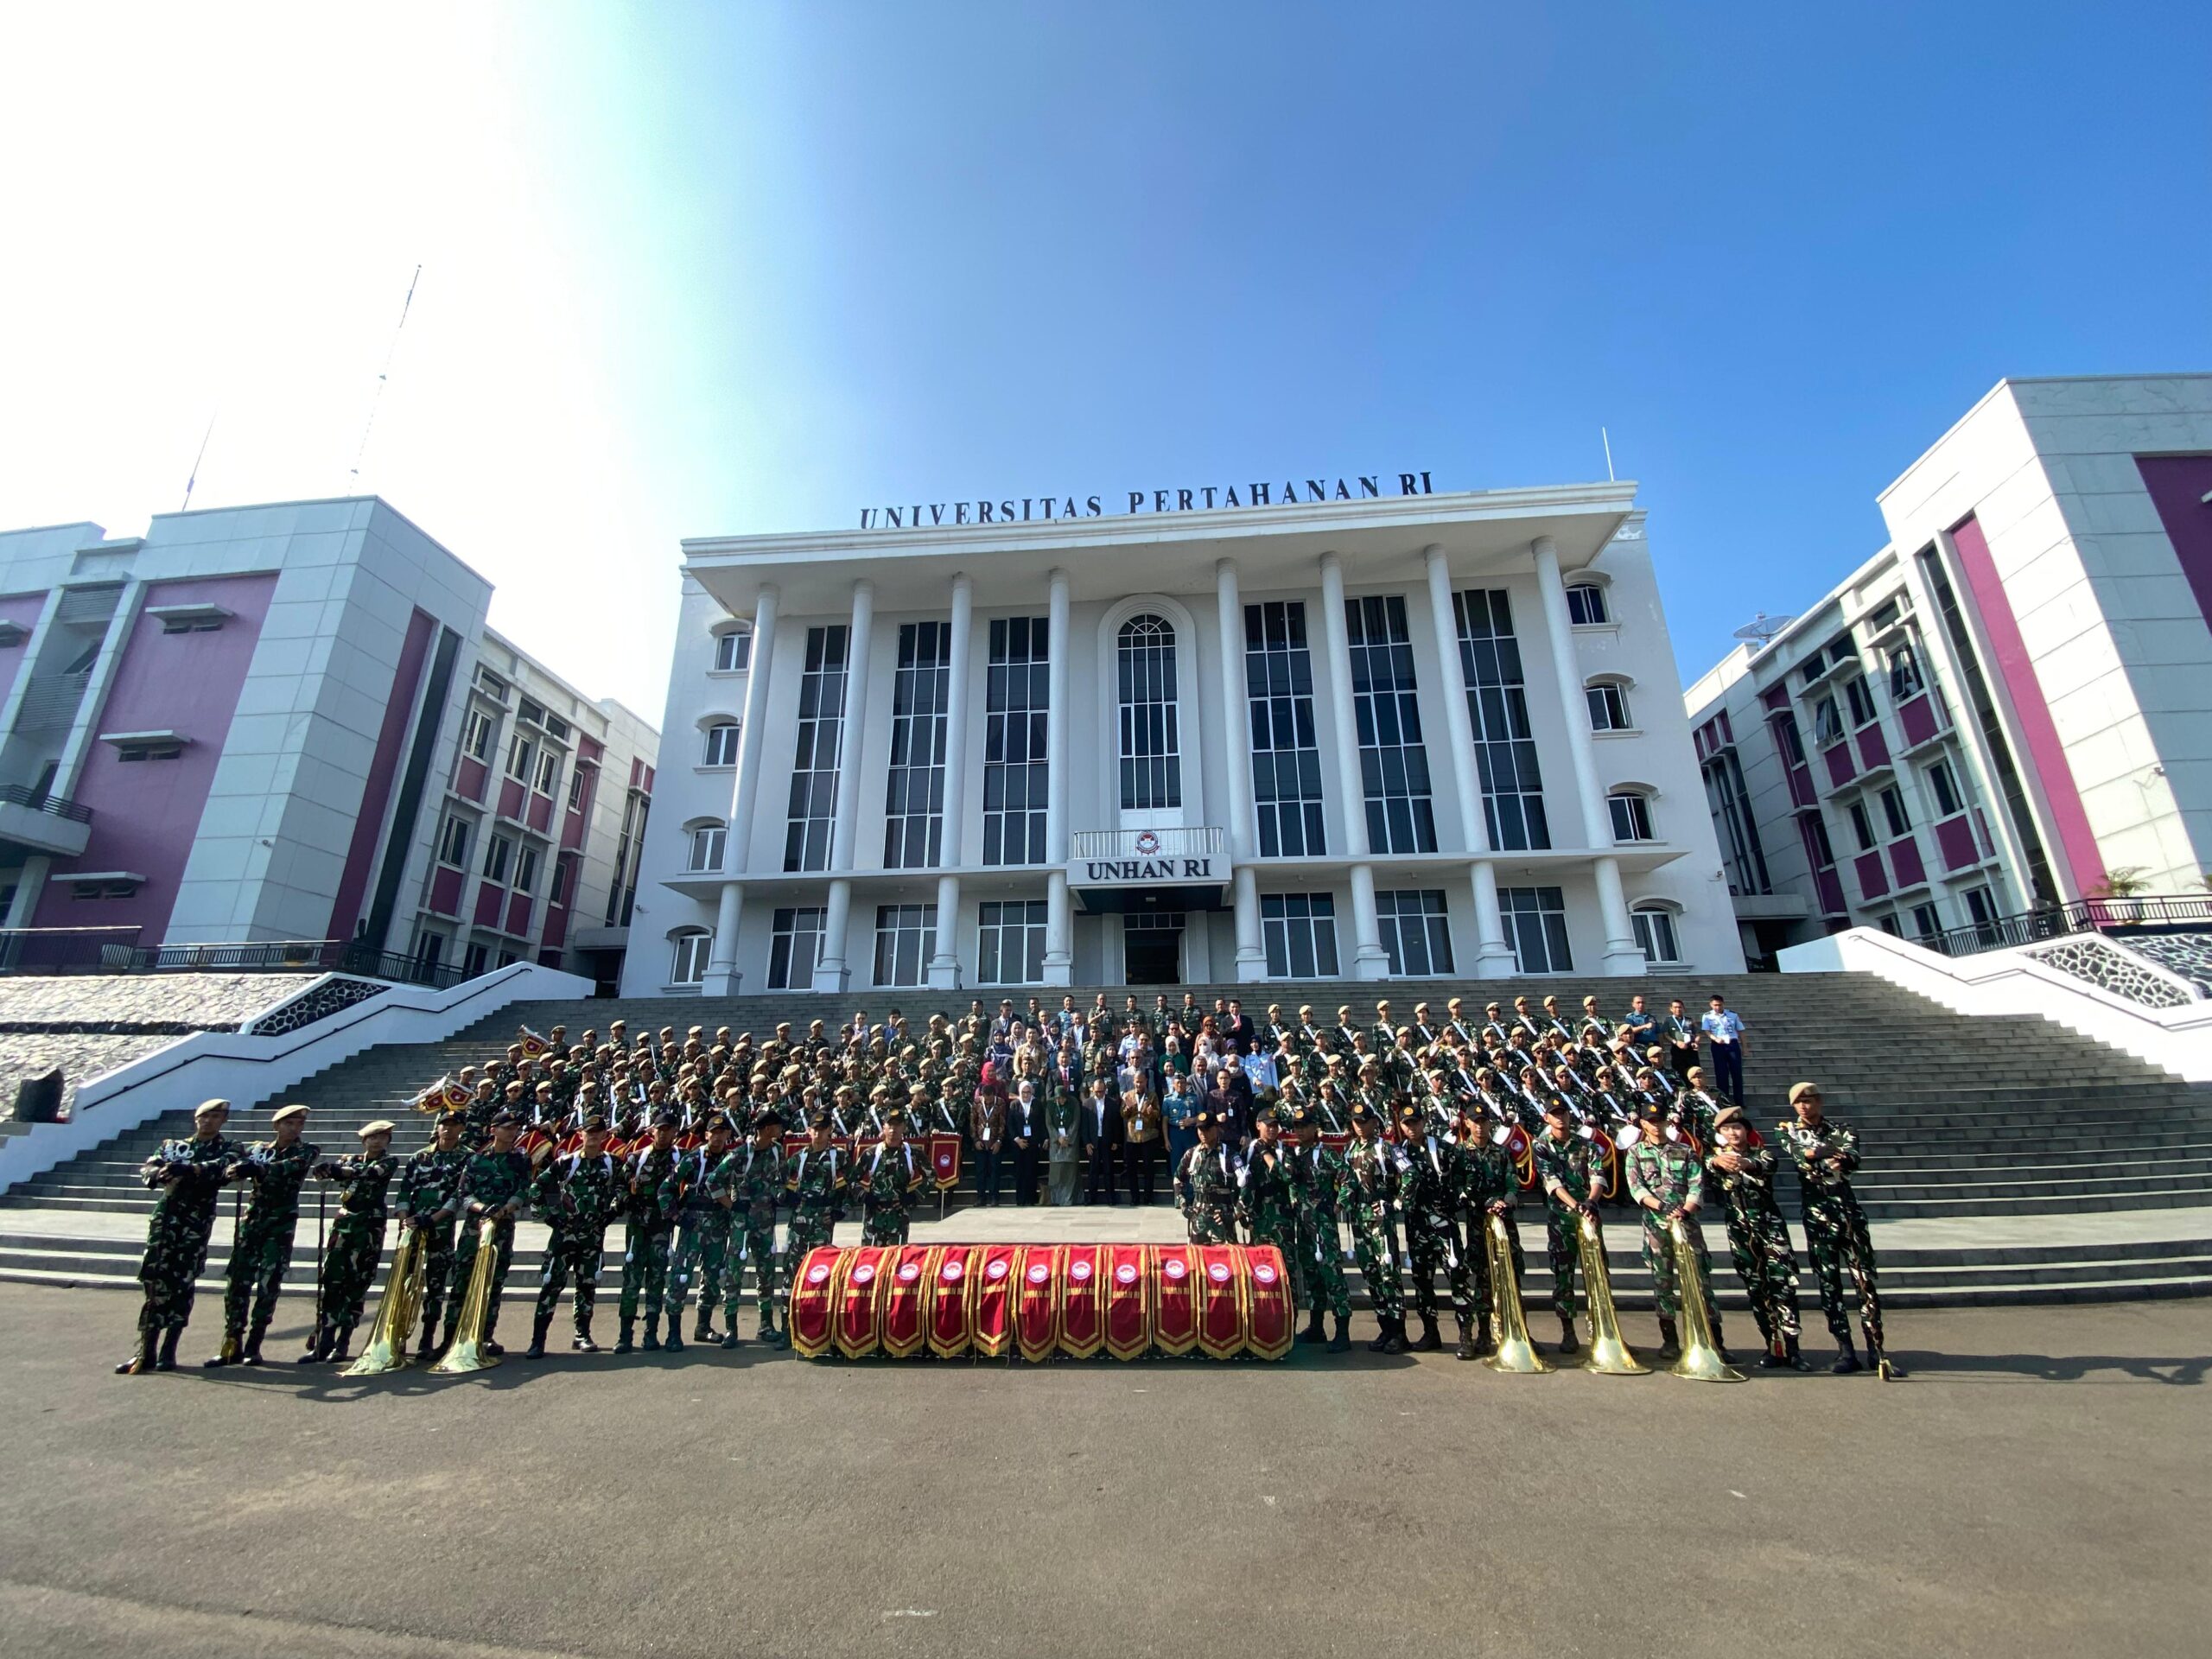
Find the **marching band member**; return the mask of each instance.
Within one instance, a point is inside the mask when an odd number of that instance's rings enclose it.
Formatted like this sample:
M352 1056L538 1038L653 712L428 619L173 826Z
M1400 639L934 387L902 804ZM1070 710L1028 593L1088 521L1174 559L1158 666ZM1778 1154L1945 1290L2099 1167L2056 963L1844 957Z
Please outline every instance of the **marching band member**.
M118 1375L138 1375L175 1369L175 1348L191 1314L221 1191L242 1148L222 1135L231 1108L227 1100L210 1099L195 1109L192 1136L164 1141L140 1170L144 1185L157 1192L138 1275L143 1287L136 1352L114 1368Z
M880 1246L902 1245L909 1240L912 1205L930 1168L906 1140L903 1119L894 1113L887 1121L882 1136L857 1169L856 1182L861 1196L864 1244Z
M1604 1154L1586 1127L1580 1133L1570 1126L1571 1109L1564 1098L1554 1097L1544 1103L1544 1130L1533 1143L1535 1168L1546 1199L1548 1255L1553 1276L1554 1308L1560 1324L1560 1353L1575 1355L1580 1349L1575 1324L1579 1306L1574 1287L1580 1257L1579 1230L1585 1217L1599 1225L1598 1206L1605 1192Z
M1700 1161L1672 1129L1663 1104L1652 1099L1640 1108L1641 1135L1624 1157L1624 1179L1631 1197L1643 1211L1643 1260L1654 1279L1662 1360L1679 1358L1681 1351L1677 1324L1683 1287L1680 1283L1669 1224L1680 1218L1699 1262L1714 1346L1727 1358L1719 1313L1710 1296L1710 1261L1699 1216L1703 1197L1703 1173Z
M1809 1081L1793 1085L1788 1098L1796 1117L1777 1126L1796 1166L1800 1181L1802 1221L1827 1323L1840 1348L1833 1372L1847 1375L1862 1369L1853 1345L1842 1281L1847 1272L1855 1286L1869 1361L1888 1376L1902 1376L1902 1370L1886 1358L1874 1255L1866 1220L1851 1188L1850 1177L1859 1162L1855 1135L1846 1125L1825 1116L1821 1090Z
M396 1124L379 1118L356 1131L363 1147L358 1159L325 1160L315 1167L315 1175L340 1185L339 1216L332 1226L325 1255L315 1333L303 1357L307 1363L349 1360L351 1337L375 1276L385 1238L387 1190L398 1166L388 1153Z
M1193 1244L1216 1244L1235 1243L1235 1218L1239 1170L1236 1157L1224 1142L1222 1120L1214 1111L1199 1110L1193 1122L1199 1140L1178 1165L1172 1185L1175 1201L1185 1217L1189 1241Z
M1473 1309L1471 1277L1459 1233L1459 1215L1467 1179L1458 1144L1437 1135L1423 1109L1408 1103L1400 1110L1401 1208L1403 1218L1410 1308L1421 1317L1421 1336L1406 1344L1413 1351L1433 1351L1441 1347L1434 1280L1439 1270L1446 1273L1461 1347L1470 1346Z
M583 1122L582 1147L575 1151L548 1159L531 1184L530 1205L549 1228L527 1358L543 1358L546 1336L563 1294L573 1281L573 1351L588 1353L599 1351L590 1332L607 1228L623 1207L626 1194L621 1167L607 1150L608 1125L605 1116L593 1110Z
M1350 1116L1354 1140L1345 1151L1338 1204L1351 1224L1355 1249L1366 1287L1376 1309L1380 1333L1368 1346L1370 1351L1394 1354L1405 1351L1404 1306L1395 1236L1401 1162L1394 1148L1382 1138L1384 1120L1363 1100L1354 1104Z
M491 1119L486 1148L469 1156L456 1192L454 1205L463 1220L454 1253L449 1294L457 1314L478 1252L486 1247L480 1224L488 1219L494 1224L490 1248L495 1252L489 1300L486 1313L481 1351L496 1358L505 1351L494 1338L507 1272L512 1262L515 1218L524 1204L531 1170L527 1157L514 1148L521 1127L520 1118L502 1109Z
M692 1341L720 1343L721 1335L712 1328L712 1313L722 1294L734 1224L734 1196L714 1180L734 1141L728 1120L717 1114L706 1121L703 1144L680 1154L670 1175L664 1202L677 1224L664 1300L668 1349L679 1352L683 1347L682 1317L693 1276L699 1278L699 1300Z
M309 1114L306 1105L286 1104L272 1115L272 1140L250 1145L231 1166L228 1179L250 1183L253 1191L234 1235L226 1274L225 1337L219 1351L202 1364L214 1369L237 1362L256 1367L263 1363L260 1346L281 1292L283 1277L289 1264L298 1217L300 1192L319 1159L319 1148L300 1138Z
M1751 1145L1750 1123L1741 1109L1730 1104L1718 1110L1706 1168L1721 1198L1733 1266L1745 1289L1766 1348L1758 1364L1764 1369L1809 1369L1801 1358L1797 1267L1785 1222L1773 1191L1775 1157L1771 1149Z
M625 1210L625 1250L618 1310L619 1324L616 1354L632 1352L634 1325L642 1305L646 1320L643 1348L651 1352L662 1347L658 1331L670 1266L671 1237L675 1224L670 1181L679 1158L676 1145L678 1120L674 1111L664 1109L652 1119L650 1144L630 1155L623 1173L627 1196ZM671 1331L674 1346L681 1347L680 1332Z

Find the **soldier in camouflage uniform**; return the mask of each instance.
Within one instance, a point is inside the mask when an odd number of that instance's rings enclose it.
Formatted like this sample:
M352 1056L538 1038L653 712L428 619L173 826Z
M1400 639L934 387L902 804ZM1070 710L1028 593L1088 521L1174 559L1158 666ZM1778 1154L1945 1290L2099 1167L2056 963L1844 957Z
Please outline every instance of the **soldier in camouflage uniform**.
M470 1154L462 1146L466 1119L461 1110L448 1109L437 1117L432 1145L416 1153L402 1166L395 1208L404 1228L416 1230L423 1236L423 1290L420 1350L426 1357L439 1350L438 1315L445 1305L454 1249L456 1196ZM450 1340L450 1323L443 1335Z
M1382 1139L1382 1118L1363 1100L1354 1103L1349 1116L1355 1138L1344 1153L1338 1206L1351 1225L1355 1250L1365 1285L1376 1312L1380 1334L1367 1345L1370 1351L1395 1354L1405 1350L1404 1306L1395 1231L1402 1161L1395 1148Z
M671 1234L675 1223L669 1182L680 1158L675 1145L679 1120L674 1110L663 1108L652 1119L650 1145L632 1155L626 1165L625 1249L619 1308L620 1326L614 1352L624 1355L634 1350L633 1330L641 1304L645 1316L645 1350L656 1352L662 1346L658 1333L661 1304L666 1294Z
M1605 1154L1592 1135L1569 1128L1571 1108L1554 1096L1545 1102L1543 1133L1534 1141L1534 1157L1538 1182L1546 1198L1548 1255L1554 1281L1554 1300L1561 1331L1559 1352L1571 1356L1580 1351L1575 1324L1579 1306L1574 1287L1580 1260L1580 1229L1586 1219L1599 1227L1602 1249L1602 1224L1598 1221L1598 1203L1605 1192Z
M487 1247L496 1252L480 1347L484 1353L497 1358L505 1350L493 1339L512 1255L516 1217L525 1205L532 1172L528 1157L514 1148L523 1124L518 1116L503 1109L489 1120L486 1147L470 1156L457 1190L456 1203L461 1219L449 1289L456 1311L464 1297L478 1251ZM486 1223L491 1224L489 1244L485 1240Z
M764 1109L755 1121L751 1142L730 1153L715 1179L729 1191L741 1215L741 1244L739 1263L734 1266L727 1281L723 1347L736 1347L743 1262L749 1262L753 1268L759 1318L758 1338L781 1344L786 1340L776 1330L778 1278L775 1228L785 1181L782 1115L772 1107Z
M304 1105L290 1104L272 1114L273 1136L270 1141L251 1143L232 1167L232 1179L250 1182L253 1190L234 1236L226 1274L225 1337L219 1351L202 1364L212 1369L236 1363L258 1367L263 1362L259 1348L281 1292L283 1276L289 1267L297 1224L301 1191L319 1158L319 1148L300 1138L309 1112Z
M1309 1107L1300 1107L1293 1117L1296 1144L1291 1162L1295 1224L1295 1251L1291 1256L1299 1300L1308 1310L1308 1320L1298 1340L1313 1342L1323 1340L1322 1316L1325 1306L1334 1318L1334 1336L1328 1340L1329 1352L1348 1351L1350 1300L1344 1272L1338 1200L1343 1179L1343 1165L1337 1154L1321 1142L1319 1116Z
M348 1360L352 1332L360 1317L381 1256L385 1227L387 1191L398 1166L388 1151L396 1126L388 1120L376 1120L356 1131L363 1144L359 1158L325 1160L313 1173L341 1186L338 1217L331 1227L322 1272L315 1332L304 1357L308 1363Z
M793 1213L787 1231L785 1281L790 1281L810 1249L831 1243L842 1209L842 1199L850 1182L849 1163L842 1151L832 1144L830 1114L817 1109L809 1119L809 1144L787 1160L787 1188L792 1196Z
M1238 1175L1237 1211L1249 1242L1255 1246L1273 1245L1282 1253L1286 1264L1295 1267L1297 1247L1297 1228L1293 1149L1281 1138L1278 1111L1263 1108L1256 1119L1256 1138L1248 1151Z
M1718 1109L1713 1122L1714 1147L1706 1163L1707 1176L1723 1201L1732 1262L1747 1294L1766 1348L1758 1363L1764 1369L1807 1369L1799 1353L1800 1325L1796 1262L1784 1219L1774 1194L1775 1155L1770 1149L1750 1145L1750 1123L1741 1109L1731 1104Z
M1463 1320L1456 1357L1470 1361L1491 1344L1496 1288L1492 1281L1487 1233L1492 1217L1502 1219L1506 1231L1511 1270L1516 1288L1524 1271L1524 1257L1513 1206L1519 1179L1504 1140L1511 1129L1503 1120L1490 1121L1479 1096L1461 1100L1459 1125L1461 1185L1459 1195L1478 1330L1471 1342Z
M543 1357L546 1336L562 1295L574 1279L572 1350L588 1353L599 1351L591 1331L607 1228L623 1210L627 1194L621 1165L607 1149L608 1124L605 1117L594 1111L585 1120L582 1148L549 1161L532 1179L530 1205L549 1228L527 1357Z
M1802 1223L1828 1328L1838 1342L1839 1355L1832 1370L1845 1375L1862 1369L1853 1345L1842 1280L1848 1272L1857 1292L1868 1358L1885 1376L1902 1376L1902 1370L1886 1357L1874 1257L1866 1219L1851 1189L1850 1176L1859 1165L1855 1135L1845 1124L1825 1118L1818 1085L1804 1081L1792 1086L1789 1097L1797 1119L1780 1124L1779 1132L1794 1160L1800 1179Z
M1193 1121L1199 1143L1185 1153L1173 1177L1173 1197L1185 1220L1187 1237L1192 1244L1216 1244L1235 1243L1238 1166L1236 1158L1223 1143L1224 1117L1211 1111L1199 1111Z
M887 1114L879 1143L861 1158L855 1168L855 1180L861 1192L863 1220L862 1243L874 1246L903 1245L909 1241L912 1212L918 1193L930 1174L929 1164L906 1137L905 1116L895 1110Z
M1461 1348L1471 1346L1474 1301L1471 1268L1459 1234L1459 1216L1466 1180L1459 1146L1433 1134L1425 1109L1409 1100L1400 1109L1400 1151L1404 1161L1400 1192L1409 1279L1409 1305L1423 1323L1422 1334L1407 1345L1414 1351L1434 1351L1441 1348L1434 1281L1439 1270L1446 1274Z
M241 1149L221 1133L230 1111L229 1102L213 1098L194 1111L194 1134L190 1137L166 1140L141 1168L145 1185L157 1192L138 1276L143 1287L137 1349L114 1369L121 1375L175 1370L176 1344L193 1310L199 1273L203 1269L219 1193Z
M1640 1105L1640 1135L1624 1158L1624 1183L1642 1212L1642 1259L1654 1280L1662 1361L1678 1358L1681 1351L1676 1321L1687 1287L1681 1283L1671 1224L1679 1219L1696 1261L1714 1345L1727 1358L1719 1313L1711 1295L1711 1262L1699 1217L1703 1198L1703 1170L1700 1160L1669 1122L1665 1104L1654 1099Z
M734 1196L715 1183L715 1175L732 1145L731 1125L718 1113L708 1119L703 1144L680 1154L666 1200L678 1224L666 1293L667 1348L682 1351L681 1321L686 1297L695 1275L699 1281L699 1300L692 1341L721 1343L721 1333L712 1329L712 1314L722 1294L734 1224Z

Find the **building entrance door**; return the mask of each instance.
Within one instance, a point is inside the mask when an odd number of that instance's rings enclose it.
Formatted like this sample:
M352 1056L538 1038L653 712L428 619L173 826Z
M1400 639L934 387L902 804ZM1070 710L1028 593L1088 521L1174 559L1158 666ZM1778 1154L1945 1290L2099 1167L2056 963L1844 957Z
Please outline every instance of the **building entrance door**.
M1184 915L1177 912L1165 915L1131 915L1124 918L1125 983L1131 985L1180 985L1181 952Z

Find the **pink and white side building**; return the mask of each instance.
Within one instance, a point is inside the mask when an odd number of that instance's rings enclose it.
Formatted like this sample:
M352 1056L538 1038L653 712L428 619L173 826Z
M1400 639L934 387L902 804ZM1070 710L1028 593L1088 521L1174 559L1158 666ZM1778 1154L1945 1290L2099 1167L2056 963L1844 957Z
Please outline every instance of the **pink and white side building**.
M2203 899L2212 873L2212 374L2004 380L1878 496L1890 543L1767 640L1743 645L1685 690L1685 703L1747 956L1751 958L1854 925L1924 939L2082 898L2139 893Z
M0 533L0 949L51 948L67 928L138 946L360 940L430 972L470 974L520 960L618 979L658 740L654 728L615 702L590 699L485 625L493 585L379 498L355 498L160 514L142 537L111 537L90 522Z

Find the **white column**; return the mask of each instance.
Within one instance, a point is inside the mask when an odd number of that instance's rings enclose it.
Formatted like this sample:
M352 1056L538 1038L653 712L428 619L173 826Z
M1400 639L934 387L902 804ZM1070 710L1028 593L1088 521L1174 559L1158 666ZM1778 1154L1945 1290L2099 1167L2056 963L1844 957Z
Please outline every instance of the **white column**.
M1478 938L1476 972L1483 978L1510 976L1515 971L1515 956L1504 938L1494 868L1486 855L1491 851L1483 811L1464 664L1461 658L1447 558L1440 545L1424 549L1424 561L1439 658L1442 669L1446 722L1451 753L1448 769L1455 786L1466 849L1477 855L1470 868Z
M941 863L956 868L964 862L964 840L968 692L972 613L973 582L965 572L953 576L949 644L950 665L945 710ZM933 952L928 969L928 982L932 988L957 989L962 976L957 942L961 881L957 874L941 874L938 885L938 913Z
M1531 543L1539 593L1567 731L1586 845L1593 849L1609 849L1612 843L1607 809L1596 762L1586 699L1573 643L1566 594L1554 541L1541 535ZM1635 940L1616 855L1601 850L1592 862L1605 944L1602 966L1608 975L1641 974L1647 964Z
M780 594L772 584L760 588L753 620L753 635L724 861L727 875L741 877L748 867L764 745L770 738L766 716ZM717 917L702 992L711 996L736 995L740 984L736 966L742 892L740 880L726 880L718 896Z
M1388 957L1380 943L1378 917L1364 813L1364 798L1341 565L1337 555L1331 551L1321 556L1323 626L1341 797L1344 855L1356 860L1350 872L1353 912L1352 976L1365 981L1388 976Z
M1048 875L1048 913L1044 976L1046 985L1065 985L1072 983L1071 919L1066 872L1069 849L1067 823L1069 790L1068 764L1069 629L1070 589L1066 571L1056 569L1051 573L1048 613L1049 664L1046 734L1048 779L1046 855L1052 868Z
M1230 844L1236 947L1236 977L1241 983L1264 980L1267 971L1255 871L1250 861L1257 855L1252 788L1248 687L1246 683L1244 630L1236 566L1232 559L1221 558L1216 563L1224 764L1228 785L1228 832Z
M861 766L866 753L865 730L872 639L874 588L871 581L864 577L854 580L840 734L839 769L830 863L833 877L830 888L822 955L813 975L813 988L818 992L842 992L849 987L848 934Z

